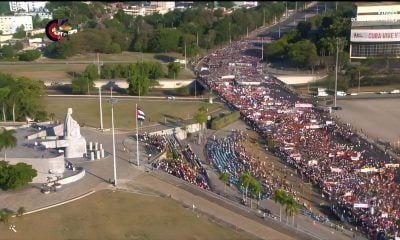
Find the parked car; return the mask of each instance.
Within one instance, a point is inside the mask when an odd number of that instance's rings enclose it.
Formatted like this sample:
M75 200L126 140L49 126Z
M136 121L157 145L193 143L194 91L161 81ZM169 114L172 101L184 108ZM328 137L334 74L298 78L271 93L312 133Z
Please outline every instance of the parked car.
M346 93L343 91L337 91L337 96L346 96Z
M394 90L393 90L389 93L392 94L400 94L400 90L396 89Z
M175 100L175 96L168 96L167 99L170 100Z
M379 94L388 94L388 92L386 91L380 91Z
M352 93L349 95L353 96L357 96L359 94L357 93Z

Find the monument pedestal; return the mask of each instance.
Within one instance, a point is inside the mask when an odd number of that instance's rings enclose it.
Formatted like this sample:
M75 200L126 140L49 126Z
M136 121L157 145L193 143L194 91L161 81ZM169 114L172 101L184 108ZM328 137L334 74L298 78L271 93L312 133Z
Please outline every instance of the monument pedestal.
M65 139L65 140L67 143L68 147L65 148L65 158L81 158L85 155L87 154L86 142L85 138L81 137L82 138L74 139Z

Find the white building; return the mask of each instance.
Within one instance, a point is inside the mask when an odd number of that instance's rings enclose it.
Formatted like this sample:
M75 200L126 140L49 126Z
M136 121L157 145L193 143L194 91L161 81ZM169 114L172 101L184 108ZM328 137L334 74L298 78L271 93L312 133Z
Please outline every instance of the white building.
M161 1L151 1L150 4L151 6L155 6L159 9L165 11L170 11L174 10L175 6L175 1L165 1L167 2Z
M147 6L131 6L128 8L124 8L123 11L127 14L135 16L143 16L150 15L155 13L164 14L175 9L175 2L161 2L153 1Z
M35 12L39 10L40 9L44 9L47 2L45 1L28 1L24 2L20 1L10 1L9 4L11 13L12 12L16 12L20 10L22 10L26 12Z
M34 16L38 15L40 20L48 19L52 19L52 14L48 12L44 12L45 11L41 12L27 12L15 13L14 16L30 16L34 17Z
M236 7L240 8L244 7L245 8L250 8L257 7L258 5L258 1L236 1L232 2L234 3Z
M24 27L24 31L29 31L33 29L32 20L32 16L0 16L0 31L5 35L10 34L14 34L16 30L16 28L21 26L22 24Z
M352 21L350 40L350 59L361 59L379 57L400 57L400 2L355 2L357 15Z

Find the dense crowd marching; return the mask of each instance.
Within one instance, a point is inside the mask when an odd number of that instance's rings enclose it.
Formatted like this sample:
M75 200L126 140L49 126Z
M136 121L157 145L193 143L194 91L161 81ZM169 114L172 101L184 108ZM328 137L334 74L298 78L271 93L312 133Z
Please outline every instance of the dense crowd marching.
M208 177L207 173L201 164L199 160L195 154L191 150L190 146L186 146L184 150L180 151L177 149L180 149L179 145L173 136L167 135L151 135L147 133L139 134L139 140L145 142L145 148L148 153L158 153L163 152L169 149L173 151L178 151L178 154L171 159L161 159L156 161L152 163L152 166L157 169L160 169L168 173L184 180L204 189L209 190L209 186L207 182Z
M236 42L201 59L201 68L197 70L203 81L231 107L240 111L243 119L255 130L264 136L273 140L276 152L280 157L296 168L298 173L320 187L326 197L330 199L334 210L343 220L355 221L371 236L375 236L379 233L394 234L399 230L397 222L400 216L400 200L399 184L395 181L399 166L390 156L371 145L354 133L349 125L341 125L309 103L301 100L294 94L287 90L281 82L272 76L266 75L259 71L258 64L261 56L253 56L245 55L247 49L255 49L253 43L244 40ZM216 148L211 141L209 148Z

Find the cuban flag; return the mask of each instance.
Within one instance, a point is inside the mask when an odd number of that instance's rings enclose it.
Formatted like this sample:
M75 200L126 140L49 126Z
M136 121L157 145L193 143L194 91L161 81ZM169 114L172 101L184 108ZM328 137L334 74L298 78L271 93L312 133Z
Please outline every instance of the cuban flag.
M136 111L136 116L138 121L144 121L145 119L145 114L142 110L141 111L138 107Z

